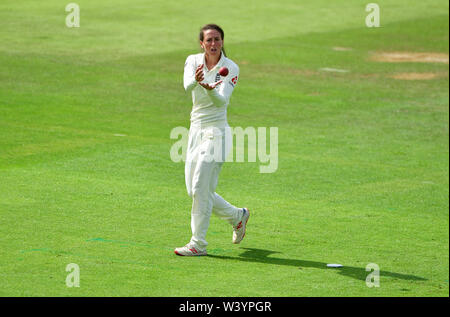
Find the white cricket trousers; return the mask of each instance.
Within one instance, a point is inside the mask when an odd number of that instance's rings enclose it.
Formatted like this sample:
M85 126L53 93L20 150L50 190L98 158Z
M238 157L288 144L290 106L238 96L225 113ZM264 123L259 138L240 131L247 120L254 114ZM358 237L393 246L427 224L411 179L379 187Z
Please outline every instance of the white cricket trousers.
M227 202L219 195L215 191L218 181L218 177L222 166L232 146L231 128L227 125L220 127L213 126L203 127L191 124L186 157L185 172L185 178L188 195L193 199L191 213L191 224L192 236L190 244L200 249L204 250L208 244L206 240L206 236L209 225L211 213L215 214L220 218L225 220L229 223L234 226L239 222L242 215L241 210Z

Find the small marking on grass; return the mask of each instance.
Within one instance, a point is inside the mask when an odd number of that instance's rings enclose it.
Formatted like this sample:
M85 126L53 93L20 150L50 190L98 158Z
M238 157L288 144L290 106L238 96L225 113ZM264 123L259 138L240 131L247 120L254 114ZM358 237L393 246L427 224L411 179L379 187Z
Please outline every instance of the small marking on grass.
M39 251L50 251L50 249L46 248L42 248L38 249L34 249L26 250L21 250L20 253L34 252Z
M349 71L350 70L341 69L331 68L325 67L327 68L320 68L319 70L323 71L332 72L344 73L348 73Z

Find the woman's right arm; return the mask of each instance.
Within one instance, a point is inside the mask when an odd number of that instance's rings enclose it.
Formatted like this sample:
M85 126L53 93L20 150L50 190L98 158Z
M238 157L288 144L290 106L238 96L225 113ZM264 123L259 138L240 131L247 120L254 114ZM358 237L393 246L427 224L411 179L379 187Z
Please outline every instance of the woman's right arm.
M185 91L189 93L196 87L197 83L195 76L196 69L195 60L193 56L191 54L186 60L184 70L184 81L183 79Z

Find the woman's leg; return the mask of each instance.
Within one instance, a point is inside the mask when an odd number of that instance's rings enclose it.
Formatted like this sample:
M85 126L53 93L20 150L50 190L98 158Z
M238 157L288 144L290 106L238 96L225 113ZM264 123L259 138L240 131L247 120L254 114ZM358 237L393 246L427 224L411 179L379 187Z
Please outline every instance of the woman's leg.
M206 239L206 235L209 225L211 213L213 212L219 217L227 221L234 226L241 220L242 214L241 209L237 208L226 201L219 195L215 191L218 183L218 179L224 160L214 160L214 145L225 145L224 140L226 132L213 129L213 133L209 129L209 137L200 136L200 130L193 130L190 134L185 172L187 189L189 194L193 200L191 212L191 225L192 233L191 244L201 249L205 249L207 245ZM224 155L229 151L223 148Z
M194 131L190 137L190 144L188 152L191 152L191 162L186 161L186 182L189 195L192 197L191 221L192 238L190 244L201 250L205 250L207 245L206 238L206 234L208 229L214 201L215 190L219 173L223 162L214 160L214 147L221 142L222 135L220 131L209 127L209 129L198 129Z
M218 194L214 193L213 209L212 211L215 215L231 224L231 225L235 226L240 220L242 215L242 209L236 207L232 205L224 199Z
M242 214L241 209L238 208L232 205L223 198L218 194L214 192L213 208L212 212L217 216L222 219L234 226L240 221ZM229 125L221 130L222 132L222 150L223 154L222 161L223 163L230 152L232 148L232 137L231 130Z
M200 153L192 178L192 198L193 200L191 212L191 222L192 236L190 244L202 250L204 250L208 244L206 240L206 236L214 203L215 188L217 184L217 179L220 171L220 167L218 163L213 161L209 162L203 159Z

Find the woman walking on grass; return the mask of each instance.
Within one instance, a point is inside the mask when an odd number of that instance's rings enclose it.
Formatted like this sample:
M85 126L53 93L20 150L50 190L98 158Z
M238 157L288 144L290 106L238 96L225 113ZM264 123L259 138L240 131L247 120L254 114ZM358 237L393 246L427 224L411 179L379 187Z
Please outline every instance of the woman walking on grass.
M226 57L223 46L224 32L217 24L207 24L200 31L199 40L203 53L188 56L184 69L184 87L187 92L192 94L193 105L191 116L185 168L185 178L188 194L192 198L191 221L192 239L184 247L176 248L175 253L181 256L198 256L207 254L206 250L207 244L206 235L212 213L225 220L233 226L232 243L239 244L245 236L246 224L250 214L248 208L238 208L232 205L215 192L221 167L230 150L231 133L227 120L227 108L232 93L237 83L240 68L230 59ZM223 76L219 75L219 70L224 67L228 68L228 74Z

